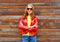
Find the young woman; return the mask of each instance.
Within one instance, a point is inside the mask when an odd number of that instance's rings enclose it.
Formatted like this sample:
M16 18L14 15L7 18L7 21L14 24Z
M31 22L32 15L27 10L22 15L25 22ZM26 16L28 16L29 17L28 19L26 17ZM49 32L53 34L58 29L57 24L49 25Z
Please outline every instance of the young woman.
M38 20L36 16L34 14L34 8L33 4L28 4L26 7L24 16L22 17L21 18L19 22L18 27L20 31L20 32L22 35L22 42L36 42L37 40L36 39L36 35L38 27Z

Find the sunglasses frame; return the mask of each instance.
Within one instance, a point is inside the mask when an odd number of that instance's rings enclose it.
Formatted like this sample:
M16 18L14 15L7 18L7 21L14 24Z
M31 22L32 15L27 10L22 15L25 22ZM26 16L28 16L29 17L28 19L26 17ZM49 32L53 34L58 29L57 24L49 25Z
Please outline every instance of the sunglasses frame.
M32 8L27 8L27 10L32 10Z

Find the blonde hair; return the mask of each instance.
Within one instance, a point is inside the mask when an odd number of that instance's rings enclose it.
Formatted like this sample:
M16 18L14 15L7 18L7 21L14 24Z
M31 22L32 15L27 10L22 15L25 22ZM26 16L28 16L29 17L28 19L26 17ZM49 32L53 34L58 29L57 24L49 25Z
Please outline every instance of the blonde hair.
M28 6L31 6L32 7L32 11L33 11L31 15L33 18L34 14L34 8L33 4L28 4L26 7L24 14L24 17L25 19L28 14L27 10Z

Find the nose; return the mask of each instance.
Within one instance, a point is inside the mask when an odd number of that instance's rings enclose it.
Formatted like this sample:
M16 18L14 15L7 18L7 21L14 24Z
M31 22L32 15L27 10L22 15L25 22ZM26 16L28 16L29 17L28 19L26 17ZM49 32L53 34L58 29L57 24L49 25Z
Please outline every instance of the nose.
M29 11L31 11L30 8Z

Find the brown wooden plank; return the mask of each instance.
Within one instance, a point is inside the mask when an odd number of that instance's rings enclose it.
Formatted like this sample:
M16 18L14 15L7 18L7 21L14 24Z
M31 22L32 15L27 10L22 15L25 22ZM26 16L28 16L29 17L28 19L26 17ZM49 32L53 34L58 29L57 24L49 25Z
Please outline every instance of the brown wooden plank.
M60 15L60 10L58 9L35 9L35 14L38 15L46 15L44 16L48 15L52 15L50 16L56 15ZM24 13L24 9L15 9L11 8L13 9L0 9L0 15L23 15Z
M39 20L39 29L42 28L47 28L54 29L52 28L58 29L60 26L59 27L60 23L60 20ZM3 27L8 28L16 28L18 24L19 20L15 19L8 19L10 20L6 19L8 20L1 20L0 23L0 28L5 28Z
M40 16L59 16L60 14L40 14Z
M36 42L60 42L60 40L43 40L41 41L42 40Z
M60 34L60 29L52 29L54 30L50 29L44 29L46 30L42 29L38 29L37 36L39 35L40 36L59 36L60 35L59 32ZM0 32L0 36L5 35L16 35L20 34L19 30L13 30L15 29L11 30L13 29L7 30L9 28L5 28L5 31L3 28Z
M46 23L46 24L51 25L55 24L53 25L58 24L60 23L60 22L59 18L58 20L51 20L47 19L46 21L46 19L42 20L39 19L39 23L40 25L44 25L45 21ZM18 23L20 19L12 19L11 17L8 19L7 20L8 16L6 19L2 19L5 17L1 18L0 23L1 24L7 23L5 24L12 23L10 24L14 23Z
M60 36L48 36L44 35L46 36L36 36L39 38L60 38Z
M19 31L18 28L0 28L0 32L18 32Z
M17 25L0 25L0 28L17 28ZM44 29L46 28L51 29L60 29L58 27L54 26L47 27L46 25L44 26L45 25L41 26L40 25L39 29L41 28L45 28Z
M2 20L0 21L0 25L13 25L18 24L19 20L15 19L12 19L8 20Z
M0 34L16 34L19 33L14 31L10 32L6 32L0 31Z
M44 0L46 1L42 0L29 0L31 1L27 0L26 1L24 0L16 0L18 1L14 0L1 0L0 2L11 3L38 3L43 2L47 3L51 2L55 2L56 1L48 0Z
M60 36L37 36L37 38L60 38ZM22 37L16 36L8 36L5 38L20 38Z
M37 16L38 19L44 19L55 20L59 20L60 18L60 16L53 16L55 17L51 16ZM9 15L11 16L0 16L1 21L2 20L9 19L18 19L22 17L23 16L15 16L11 15L13 16Z
M5 5L10 6L17 6L15 5L20 6L24 6L28 4L29 3L2 3L1 1L0 5L2 5L7 6ZM40 6L38 5L46 6L53 5L56 6L53 4L59 4L55 2L56 3L51 2L45 3L46 2L42 3L31 3L34 5Z
M50 41L48 40L52 41L56 40L59 41L60 39L58 38L39 38L36 40L41 41Z
M53 27L53 29L56 28L56 29L60 28L59 24L60 26L60 20L39 20L39 28L43 28L47 29L48 28L52 29Z
M41 32L37 32L37 35L44 36L60 36L60 33L59 35L60 32Z
M60 29L51 29L45 28L47 29L39 29L38 32L60 32Z
M0 39L3 41L7 41L16 40L20 40L22 38L16 37L1 37Z
M0 28L17 28L17 26L11 25L0 25Z
M49 9L60 8L59 6L34 6L35 8L44 9L44 8ZM8 9L15 8L25 8L27 6L0 6L0 8L10 8Z
M18 32L20 30L17 28L0 28L0 32ZM38 27L38 32L47 32L45 33L51 32L55 32L53 33L57 32L60 32L60 29L48 29L50 28L43 29L39 29Z
M50 35L51 37L51 35L60 36L60 31L59 33L60 29L51 29L45 28L47 29L38 29L37 35L46 36Z
M47 12L46 13L38 11L39 12L35 11L35 15L40 16L59 16L60 14L58 13L53 13L55 12L51 13ZM24 11L20 12L22 11L18 12L13 12L13 9L12 12L8 11L10 12L6 11L8 12L2 12L4 11L0 12L1 17L3 15L7 16L5 15L12 15L16 16L20 15L24 15Z

